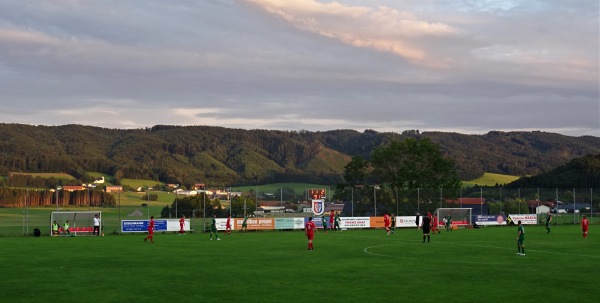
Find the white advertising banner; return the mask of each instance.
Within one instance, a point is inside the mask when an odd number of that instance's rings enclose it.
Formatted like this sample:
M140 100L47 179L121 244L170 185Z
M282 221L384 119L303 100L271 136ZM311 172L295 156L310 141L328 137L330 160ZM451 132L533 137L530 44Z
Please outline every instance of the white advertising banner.
M340 228L344 229L361 228L370 228L370 218L368 217L340 217L341 221L340 222Z
M216 218L216 224L217 230L226 230L226 226L227 218ZM207 222L208 226L206 227L210 228L210 224L212 224L212 218L207 218ZM234 228L233 223L233 218L231 221L231 225L232 230Z
M304 229L305 226L303 225L305 224L303 216L299 218L293 218L294 220L294 229Z
M168 219L167 222L167 231L174 231L179 232L180 230L180 228L179 219ZM189 219L185 219L184 222L184 231L190 231L190 221Z
M506 222L503 215L477 215L476 218L475 223L478 225L484 226L493 225L506 225Z
M396 219L396 227L411 227L415 228L417 227L416 222L416 216L397 216Z
M516 225L518 224L518 221L521 221L522 225L532 225L537 224L537 214L509 214L509 217L512 222Z

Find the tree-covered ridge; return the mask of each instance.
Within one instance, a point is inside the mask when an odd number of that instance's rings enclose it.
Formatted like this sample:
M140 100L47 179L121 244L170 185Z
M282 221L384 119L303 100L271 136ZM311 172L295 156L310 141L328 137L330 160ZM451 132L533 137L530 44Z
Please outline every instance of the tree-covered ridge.
M343 168L354 155L368 159L374 149L394 141L410 138L427 138L439 145L444 155L454 161L460 178L464 180L476 178L486 172L516 175L535 175L566 163L576 157L600 153L600 137L571 137L558 134L539 132L493 132L483 135L467 135L454 133L407 131L400 133L381 133L374 131L335 130L323 132L232 129L207 126L156 126L144 129L125 130L76 125L52 126L37 126L17 124L0 124L0 175L8 176L9 172L66 172L85 182L93 181L85 172L94 171L114 176L117 183L123 178L151 179L186 185L203 182L215 185L260 184L278 182L305 182L321 184L334 184L342 180Z
M596 155L589 155L573 159L567 163L547 172L542 173L538 175L529 177L524 177L509 184L506 186L510 188L533 187L568 188L596 188L600 187L600 153Z

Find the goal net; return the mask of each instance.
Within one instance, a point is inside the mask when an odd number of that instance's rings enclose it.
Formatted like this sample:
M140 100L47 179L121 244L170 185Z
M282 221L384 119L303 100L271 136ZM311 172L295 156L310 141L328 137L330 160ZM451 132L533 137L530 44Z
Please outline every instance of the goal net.
M448 216L452 217L451 218L451 222L452 226L470 226L472 223L472 208L438 208L435 212L439 218L438 221L441 227L443 226L447 220Z
M94 234L94 218L96 214L100 220L100 224L98 234L102 234L102 212L98 211L67 211L69 212L60 211L58 212L52 212L50 220L50 227L51 235L54 234L53 227L55 221L58 225L58 235L65 236L71 235L76 236L85 236ZM64 228L68 220L68 231Z

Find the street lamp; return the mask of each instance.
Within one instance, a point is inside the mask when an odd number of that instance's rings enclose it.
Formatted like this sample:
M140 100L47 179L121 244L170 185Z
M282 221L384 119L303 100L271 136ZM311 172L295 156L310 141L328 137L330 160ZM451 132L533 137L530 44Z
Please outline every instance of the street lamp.
M58 195L58 191L62 189L62 187L61 186L57 186L56 189L56 207L58 212L59 210L59 204Z
M150 209L149 210L150 202L150 191L148 187L147 189L147 208L148 218L147 218L149 221L150 217L149 211Z
M352 206L351 209L352 217L354 217L354 197L353 192L354 186L352 186L351 189L351 203L352 201L351 206Z
M379 187L375 185L374 188L374 215L376 218L377 214L377 211L376 190L380 188Z

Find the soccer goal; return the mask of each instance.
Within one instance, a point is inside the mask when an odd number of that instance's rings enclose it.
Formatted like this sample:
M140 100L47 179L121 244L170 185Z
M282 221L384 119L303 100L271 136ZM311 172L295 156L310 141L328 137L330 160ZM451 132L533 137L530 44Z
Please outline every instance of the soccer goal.
M88 236L94 235L94 218L97 214L100 221L100 224L98 234L102 234L102 212L98 211L60 211L58 212L52 212L50 220L50 226L51 236L53 233L53 225L55 221L59 225L58 234L62 236ZM65 225L68 220L68 231L66 230Z
M451 222L452 226L471 226L472 222L472 208L438 208L435 212L439 218L438 221L441 226L443 223L444 225L449 215L451 218Z

